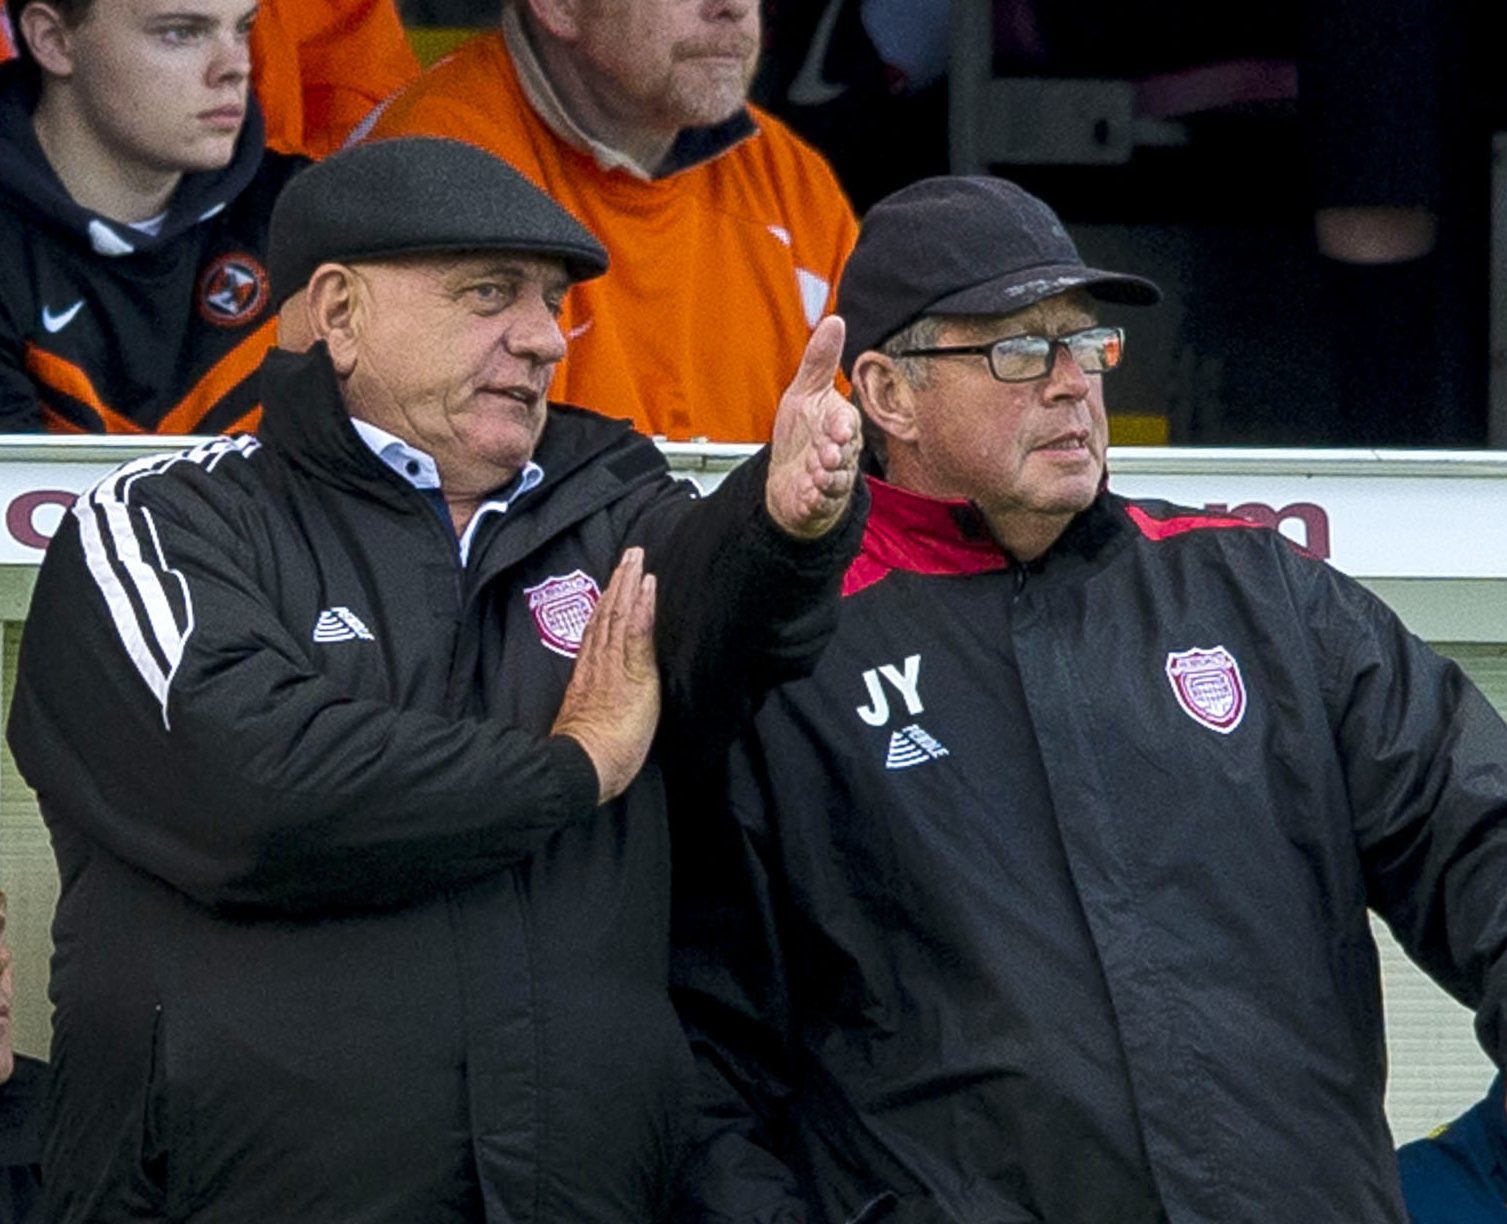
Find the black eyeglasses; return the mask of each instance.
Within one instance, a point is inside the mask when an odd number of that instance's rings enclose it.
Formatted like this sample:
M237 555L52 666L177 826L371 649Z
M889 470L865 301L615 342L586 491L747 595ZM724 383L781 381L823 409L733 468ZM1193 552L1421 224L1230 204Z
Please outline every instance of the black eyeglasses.
M1003 382L1025 382L1045 376L1052 368L1058 347L1065 348L1084 373L1101 373L1115 368L1122 362L1124 341L1123 329L1115 327L1096 327L1056 337L1024 334L975 345L908 349L893 355L899 357L986 355L993 378Z

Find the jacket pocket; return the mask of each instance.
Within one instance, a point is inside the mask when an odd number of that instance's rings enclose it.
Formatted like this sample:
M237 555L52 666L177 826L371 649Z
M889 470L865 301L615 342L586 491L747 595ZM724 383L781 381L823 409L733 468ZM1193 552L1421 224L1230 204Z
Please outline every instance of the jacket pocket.
M179 1123L179 1105L170 1091L169 1058L169 1022L160 1002L154 1007L140 1130L138 1169L145 1197L158 1205L166 1220L185 1219L182 1174L187 1165L184 1129Z

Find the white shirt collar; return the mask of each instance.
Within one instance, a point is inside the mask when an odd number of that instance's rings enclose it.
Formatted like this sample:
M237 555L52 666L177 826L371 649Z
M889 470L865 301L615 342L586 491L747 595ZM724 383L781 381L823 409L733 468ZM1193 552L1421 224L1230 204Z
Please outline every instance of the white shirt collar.
M418 489L439 489L441 483L436 465L430 455L410 445L401 438L366 421L352 418L351 424L367 447L387 466L407 483Z
M391 433L366 421L352 418L351 424L362 441L379 459L404 481L420 491L441 490L441 484L437 467L430 455ZM488 513L506 513L517 497L538 485L545 476L542 467L531 460L526 463L512 483L500 494L483 502L472 516L458 542L460 558L463 564L467 561L470 547L478 525Z

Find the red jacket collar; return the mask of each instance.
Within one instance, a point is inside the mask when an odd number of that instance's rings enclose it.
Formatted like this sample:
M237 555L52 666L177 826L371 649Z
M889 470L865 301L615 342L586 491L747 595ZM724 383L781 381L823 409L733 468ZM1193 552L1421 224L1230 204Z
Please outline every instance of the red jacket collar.
M1010 561L994 540L977 508L967 500L936 498L909 491L869 476L868 481L872 501L861 551L844 578L843 595L851 595L878 581L894 570L931 575L959 575L1007 569Z

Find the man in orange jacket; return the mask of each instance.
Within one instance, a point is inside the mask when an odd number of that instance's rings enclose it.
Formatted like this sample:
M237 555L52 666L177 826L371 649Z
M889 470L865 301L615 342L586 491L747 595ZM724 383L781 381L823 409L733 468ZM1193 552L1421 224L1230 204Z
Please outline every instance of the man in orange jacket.
M773 117L745 103L761 33L758 0L638 0L632 5L573 4L557 0L509 0L498 32L478 36L432 69L384 108L373 135L432 134L462 138L504 157L594 231L612 252L612 272L573 293L561 323L572 343L552 386L552 397L632 419L640 430L674 439L765 441L784 372L795 366L812 327L830 309L832 290L857 231L852 211L826 162Z

